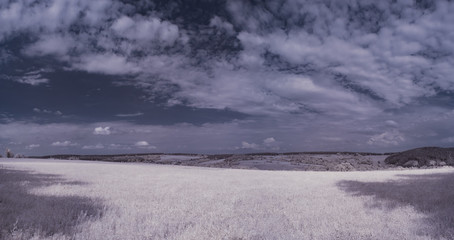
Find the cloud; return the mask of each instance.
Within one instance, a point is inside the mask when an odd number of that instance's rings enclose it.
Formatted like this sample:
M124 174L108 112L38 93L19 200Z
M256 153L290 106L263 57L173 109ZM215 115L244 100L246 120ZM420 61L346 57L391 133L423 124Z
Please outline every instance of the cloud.
M330 113L352 110L360 113L375 107L397 108L411 103L422 97L435 95L437 87L451 91L454 87L450 77L453 73L452 54L454 50L449 36L453 34L446 22L452 17L448 10L454 9L452 2L440 1L430 10L421 9L417 4L401 1L394 2L372 3L358 1L349 6L330 1L326 4L317 2L283 1L254 4L242 1L229 1L225 6L230 18L216 14L208 21L205 31L195 30L182 24L162 9L152 8L149 14L130 14L135 4L125 5L118 1L81 1L77 4L67 0L31 4L25 1L3 4L2 9L2 32L5 37L21 31L34 33L39 37L23 50L29 55L54 55L76 69L92 72L117 75L137 74L142 86L144 81L157 88L170 85L177 85L179 90L173 93L172 100L196 107L227 108L251 114L271 114L277 112L291 113L303 109L319 109L323 112ZM227 54L214 54L199 49L198 41L206 38L212 42L204 43L205 48L230 49L231 43L240 44ZM233 37L227 41L209 28L214 28L228 32ZM69 31L76 23L81 25L78 31ZM167 84L156 85L156 78ZM71 58L64 57L71 48ZM244 86L244 91L231 86ZM227 101L212 101L219 97ZM399 14L401 9L406 9L405 14ZM333 101L339 106L329 106ZM157 92L162 89L152 89Z
M229 34L233 34L235 33L234 28L232 24L222 19L218 16L214 16L210 21L209 26L214 27L215 27L220 30L222 30L228 33Z
M398 107L415 101L418 97L435 95L435 91L428 85L437 84L441 81L434 82L425 75L436 65L433 60L421 56L422 47L430 41L424 36L432 34L441 36L445 34L451 35L443 23L442 16L448 17L447 12L438 8L433 12L421 18L413 18L423 13L415 8L409 10L415 15L395 16L390 9L397 8L407 8L411 6L386 3L377 5L358 2L357 6L352 8L352 13L347 12L346 7L334 3L328 6L314 1L302 4L297 1L288 1L281 4L279 10L266 10L257 8L246 2L238 1L230 1L228 7L236 23L243 26L243 31L238 35L243 47L243 52L248 54L253 53L257 63L262 63L266 67L273 67L277 62L269 62L264 53L275 55L279 65L292 69L301 66L310 66L305 75L313 75L313 73L326 73L324 86L319 89L341 86L340 91L366 97L379 98L386 101L390 107ZM373 24L378 20L379 25L371 24L354 11L363 11L356 8L369 7L380 14L376 16L370 16ZM301 26L291 22L297 19L303 14L314 16L313 21L307 21ZM280 24L280 20L273 16L287 16L286 31L272 24ZM444 26L436 30L426 25L429 21L432 25L436 22ZM453 53L454 48L448 47L441 51ZM321 100L326 103L328 94L324 94ZM454 4L446 4L440 6L452 8ZM448 75L444 75L442 82L448 81ZM347 106L354 107L355 104L347 102ZM386 18L373 19L381 15ZM376 32L376 26L380 31Z
M26 84L30 84L29 85L35 86L47 83L49 82L49 80L45 78L40 78L37 76L26 76L19 78L18 78L14 80L20 83Z
M145 141L139 141L135 143L135 147L136 146L140 147L149 146L149 143Z
M39 2L21 1L11 2L0 5L0 22L2 22L2 28L0 28L0 40L22 31L26 31L34 33L47 32L61 32L68 31L69 27L76 22L90 26L96 26L107 19L106 10L109 9L115 12L115 9L122 6L117 1L101 0L95 2L84 0L76 2L69 0L53 0L46 2ZM83 10L84 14L80 14Z
M263 144L250 143L245 141L242 141L242 144L240 148L236 148L238 149L242 148L240 149L259 150L271 150L276 151L280 149L279 144L275 139L274 137L271 137L263 139Z
M51 110L36 108L37 107L33 108L33 111L37 113L53 114L59 116L63 115L63 113L62 112L58 110L56 111L51 111Z
M79 144L75 143L74 143L70 141L56 141L55 143L54 141L51 145L51 146L62 147L76 146Z
M17 59L17 57L12 54L12 52L8 49L1 49L0 52L0 64L4 64L10 61L14 61L12 60Z
M112 28L117 35L130 40L135 40L141 42L149 42L155 40L159 42L164 45L173 45L180 36L178 26L175 25L167 21L163 21L155 17L144 18L142 17L137 17L134 19L127 16L121 16L112 24Z
M367 143L371 145L398 145L404 141L405 141L405 136L404 138L403 134L396 130L391 130L393 131L387 131L383 133L375 135L370 138Z
M250 143L243 141L242 144L241 148L246 149L259 149L259 145L258 145L254 143Z
M96 127L93 132L94 135L110 135L112 133L111 128L112 127L106 126L107 127L103 127L99 126L101 127Z
M21 76L11 76L3 75L2 77L6 79L12 80L16 82L33 86L37 86L49 83L49 79L46 78L42 76L42 74L41 73L45 70L38 70L36 71L27 72Z
M275 143L277 141L272 137L271 137L264 139L263 142L266 146L267 145Z
M442 141L448 143L454 143L454 137L446 137L448 138L443 138Z
M452 109L454 65L454 31L449 23L454 21L454 1L433 1L425 7L417 1L352 1L348 4L337 1L263 1L259 3L237 0L232 0L218 6L219 11L208 13L203 21L179 15L181 4L150 4L145 7L142 2L127 2L106 0L90 1L53 0L38 2L21 0L0 3L0 42L20 44L21 51L0 50L0 60L3 64L23 57L30 59L44 56L65 66L62 71L74 70L109 75L116 83L133 85L149 95L144 98L164 101L167 107L181 106L190 108L227 110L242 113L255 124L231 122L222 125L186 126L138 126L149 134L156 130L162 139L158 146L173 146L172 134L178 135L173 128L186 133L188 143L193 135L204 139L203 146L227 145L221 150L232 149L245 139L246 147L265 148L264 137L274 136L281 147L319 149L340 147L389 149L432 142L447 144L441 140L452 136L446 116ZM96 143L83 134L96 135L97 123L82 127L75 125L52 125L55 139L85 139L84 147ZM32 86L52 86L55 80L43 71L18 73L3 78ZM128 147L138 139L149 139L129 124L116 125L129 131L127 136L103 143L106 148L110 143ZM207 150L192 143L180 144L182 149ZM139 113L116 114L116 117L139 117ZM223 140L206 132L215 131L229 139ZM40 109L36 112L55 114L59 111ZM25 127L31 132L45 131L38 125L36 129ZM27 41L20 42L21 36L27 36ZM231 129L243 133L230 133ZM27 144L36 143L31 138ZM436 133L438 138L429 138ZM8 115L9 120L17 116ZM158 139L150 139L157 144Z
M399 124L396 122L392 120L387 120L385 121L386 125L393 127L397 127Z
M40 144L31 144L25 147L25 148L30 150L35 148L39 148L40 146Z
M104 145L102 144L97 144L95 145L85 145L81 148L84 149L92 150L95 149L104 149Z
M80 58L78 62L73 65L73 67L80 70L84 70L90 72L109 74L122 74L120 75L127 74L133 74L139 72L140 70L135 64L128 61L126 57L119 55L108 53L104 54L99 54L85 55Z
M2 7L4 24L3 35L8 36L14 32L44 30L35 34L39 37L23 51L30 56L53 55L75 69L96 73L116 75L136 75L127 82L145 87L152 94L176 85L176 91L170 91L170 102L176 102L199 108L230 109L253 115L315 111L336 115L345 112L370 116L379 112L383 108L398 108L412 103L421 98L435 95L438 88L451 91L454 87L450 77L453 73L452 55L454 48L449 40L452 32L445 22L452 17L447 10L454 8L452 3L441 1L429 12L413 4L401 2L368 3L359 1L348 8L344 5L333 2L326 4L317 2L283 1L276 3L266 1L257 5L242 1L229 1L225 6L230 18L214 14L203 31L181 24L166 11L152 8L149 14L131 14L120 1L82 1L78 4L66 0L34 5L23 2L6 4ZM231 38L227 41L212 28L228 33ZM78 32L70 31L70 27L76 23L83 25ZM398 15L395 9L407 9L406 14ZM45 83L44 79L25 82ZM211 48L223 53L211 53ZM30 25L34 20L40 27ZM200 50L199 42L204 45L204 50ZM128 9L137 7L132 3ZM83 10L85 15L76 14ZM72 57L67 57L69 49Z
M136 113L121 114L117 114L114 116L121 117L132 117L141 116L145 114L141 112L138 112Z
M107 147L108 149L113 150L130 150L131 148L131 147L127 145L119 144L111 143L113 144L109 144Z
M15 146L16 152L24 151L26 146L33 144L41 144L39 148L33 149L33 153L45 155L54 152L64 153L68 150L48 145L58 139L63 139L72 143L78 143L81 148L71 148L84 154L82 147L100 143L104 145L106 153L133 153L143 149L135 145L138 141L145 141L151 146L159 147L159 152L224 153L242 150L291 152L296 151L318 151L322 149L328 151L357 151L388 152L399 151L420 146L430 145L434 146L451 147L452 143L446 141L454 135L451 125L454 115L454 111L446 112L445 108L419 107L412 111L396 116L393 120L402 124L397 127L388 127L385 122L389 118L388 114L384 114L374 121L352 118L336 118L336 122L317 114L307 116L295 115L282 118L260 118L230 121L221 123L209 123L198 125L191 124L149 125L121 121L94 123L37 123L16 121L0 123L0 147L5 148L11 146L10 142L22 143ZM107 126L122 134L112 134L107 137L103 137L101 143L98 135L93 135L93 129ZM264 141L269 138L274 138L275 142L265 141L271 143L267 147ZM242 141L246 142L245 147L252 147L257 149L243 148ZM426 116L421 116L419 112L429 112ZM275 129L278 125L282 129Z
M13 115L6 112L2 112L4 113L0 113L0 121L4 123L9 123L14 122L15 119L14 119Z
M156 146L154 146L150 145L147 141L138 141L133 145L139 148L150 149L156 149Z
M75 44L73 39L67 36L63 36L54 34L56 35L44 35L36 42L28 46L23 51L26 55L33 56L56 55L61 58L67 58L66 56L70 50Z

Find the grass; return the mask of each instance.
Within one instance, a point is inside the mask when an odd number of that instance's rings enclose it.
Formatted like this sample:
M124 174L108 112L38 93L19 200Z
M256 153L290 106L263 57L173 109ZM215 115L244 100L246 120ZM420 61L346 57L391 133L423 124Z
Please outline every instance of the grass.
M400 207L411 206L416 210L425 214L424 225L430 226L428 230L419 232L428 237L437 239L441 238L454 239L454 174L450 173L439 173L437 174L428 174L418 175L402 174L398 175L399 179L385 182L371 182L343 181L338 184L341 188L355 196L371 196L375 200L366 205L370 208L376 208L388 210L393 210Z
M31 190L43 187L49 187L54 185L67 186L84 184L80 182L69 182L55 175L47 174L34 174L28 171L0 168L0 239L12 239L55 238L62 239L66 235L70 235L74 233L74 228L88 218L100 216L102 206L95 201L86 197L72 196L44 195L33 194Z
M21 177L51 176L51 180L21 188L25 198L43 199L40 204L59 199L53 206L61 205L74 210L72 214L59 214L68 227L61 228L44 216L54 214L54 209L48 208L27 217L30 224L25 224L16 231L51 239L244 239L452 239L453 225L451 208L453 189L449 184L454 177L454 170L450 168L419 170L356 172L326 172L266 171L206 168L130 163L114 163L75 161L31 160L13 160L1 159L0 164L8 171L33 171L20 176L14 186L21 186ZM12 227L16 218L8 218L1 226ZM64 205L73 199L86 205ZM83 218L71 217L81 214ZM46 232L39 229L53 229ZM3 208L11 208L4 203Z

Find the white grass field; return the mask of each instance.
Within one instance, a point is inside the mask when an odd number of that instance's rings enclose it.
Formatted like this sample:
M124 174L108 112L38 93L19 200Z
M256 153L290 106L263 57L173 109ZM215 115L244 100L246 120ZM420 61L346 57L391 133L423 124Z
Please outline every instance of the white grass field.
M319 172L273 171L204 168L131 163L115 163L80 161L17 159L0 159L0 239L189 239L412 239L454 239L454 168L415 170L352 172Z

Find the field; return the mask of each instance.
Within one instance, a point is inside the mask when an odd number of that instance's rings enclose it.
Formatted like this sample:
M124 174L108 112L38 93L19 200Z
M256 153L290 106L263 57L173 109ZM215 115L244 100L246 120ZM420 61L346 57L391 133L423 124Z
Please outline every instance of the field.
M137 154L115 155L58 155L39 157L42 158L74 160L107 161L108 162L137 162L171 165L196 166L222 168L268 170L287 170L310 171L353 171L382 170L395 167L397 165L386 164L385 160L389 155L383 154L344 152L345 153L326 152L313 152L311 153L291 153L279 154L275 153L239 154L222 154L212 155L194 154L190 155L186 154Z
M123 163L34 159L0 159L0 239L413 239L454 239L454 169L450 167L416 170L394 170L350 172L276 171L210 168L148 164L144 163Z

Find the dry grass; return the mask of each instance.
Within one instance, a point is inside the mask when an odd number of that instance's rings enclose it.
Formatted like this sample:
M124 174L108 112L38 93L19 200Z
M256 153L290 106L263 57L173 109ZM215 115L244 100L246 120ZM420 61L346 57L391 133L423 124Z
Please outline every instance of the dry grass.
M442 212L452 213L451 203L453 188L446 186L454 174L453 168L418 170L358 172L285 172L205 168L140 164L39 160L10 160L2 159L0 164L9 169L33 170L41 174L59 174L68 182L85 182L85 184L63 184L58 181L26 188L26 195L38 198L74 198L89 199L92 206L103 211L79 221L67 220L74 223L65 231L55 231L55 235L44 235L53 238L96 239L377 239L450 239L454 228L450 217ZM33 215L27 221L51 226L46 219ZM40 228L32 227L15 231L34 231ZM83 212L84 207L74 207L78 211Z
M0 168L0 239L37 239L49 237L50 238L64 238L65 235L70 235L74 233L74 228L86 220L91 218L100 216L102 205L91 199L85 197L75 196L37 195L32 193L31 190L43 187L49 187L55 185L68 186L84 184L80 182L68 182L55 175L47 174L34 174L28 171Z
M346 191L351 193L355 196L369 196L373 197L374 201L367 204L368 207L382 209L390 211L400 207L411 206L419 212L423 213L425 217L424 221L426 225L431 226L429 231L421 231L420 233L432 238L439 238L454 239L454 173L438 173L436 174L425 174L421 175L407 174L403 174L397 175L400 179L384 182L372 182L344 181L340 182L339 186Z

